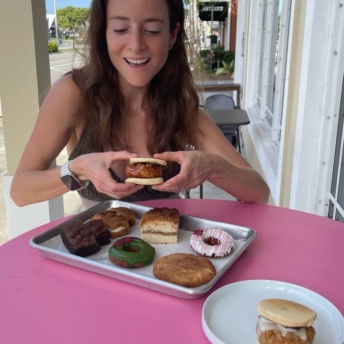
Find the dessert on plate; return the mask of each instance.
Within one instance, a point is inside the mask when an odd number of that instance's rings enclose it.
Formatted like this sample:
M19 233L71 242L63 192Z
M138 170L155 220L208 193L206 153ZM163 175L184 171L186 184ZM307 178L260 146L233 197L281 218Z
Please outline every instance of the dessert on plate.
M265 299L258 304L257 309L259 314L257 328L257 344L312 344L315 336L315 331L313 327L313 323L317 316L316 312L305 306L295 302L283 299Z

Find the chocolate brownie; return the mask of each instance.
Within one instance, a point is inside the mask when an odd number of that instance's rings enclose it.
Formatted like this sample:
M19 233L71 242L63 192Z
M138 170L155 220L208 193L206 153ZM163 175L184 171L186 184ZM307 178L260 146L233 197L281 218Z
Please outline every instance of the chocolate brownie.
M82 224L76 224L68 226L61 227L61 234L62 240L67 249L73 254L84 257L88 256L97 252L101 249L101 246L110 243L110 236L109 232L107 228L102 220L91 220L87 222Z

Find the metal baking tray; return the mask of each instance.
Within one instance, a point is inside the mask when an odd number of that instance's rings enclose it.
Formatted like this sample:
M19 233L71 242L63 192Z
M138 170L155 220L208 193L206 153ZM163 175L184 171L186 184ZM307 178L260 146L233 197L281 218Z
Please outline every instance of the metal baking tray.
M53 260L120 280L174 296L187 299L193 299L198 298L209 291L221 277L239 257L256 237L256 232L252 229L231 224L204 219L181 214L178 232L178 244L163 244L159 245L153 244L156 250L156 255L152 263L144 267L131 269L120 267L112 263L108 258L108 251L110 246L117 239L111 239L111 244L103 246L99 252L87 257L81 257L71 254L66 248L62 242L60 231L61 227L70 224L77 224L86 222L96 213L110 208L123 206L132 209L136 215L136 224L130 228L130 236L141 237L139 224L142 215L150 209L149 207L118 201L107 201L89 209L37 236L30 240L30 245L35 248L40 250L43 255ZM160 280L155 277L153 273L153 265L156 260L163 256L175 253L194 253L190 246L190 236L193 231L200 228L214 227L215 226L230 233L235 238L235 248L229 256L221 258L210 258L217 271L216 275L210 282L195 288L184 287Z

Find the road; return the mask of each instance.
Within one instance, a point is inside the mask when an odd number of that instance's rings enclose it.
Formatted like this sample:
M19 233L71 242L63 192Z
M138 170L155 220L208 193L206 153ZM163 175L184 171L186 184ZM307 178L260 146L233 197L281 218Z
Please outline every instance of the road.
M69 71L74 67L76 67L80 66L81 58L73 52L69 51L65 51L63 52L54 54L50 54L49 58L50 60L50 68L51 82L52 84L56 82L63 74Z
M5 203L4 192L3 177L7 172L6 157L4 137L2 116L0 116L0 245L7 241L8 236L7 227L6 208ZM73 66L77 67L80 63L80 58L76 56L74 52L69 51L65 51L49 55L50 63L51 84L55 83L63 74L70 70ZM71 192L63 196L64 200L65 216L80 211L81 207L81 202L76 192ZM57 159L57 164L61 164L67 160L67 154L63 150ZM0 115L1 113L1 103L0 105Z

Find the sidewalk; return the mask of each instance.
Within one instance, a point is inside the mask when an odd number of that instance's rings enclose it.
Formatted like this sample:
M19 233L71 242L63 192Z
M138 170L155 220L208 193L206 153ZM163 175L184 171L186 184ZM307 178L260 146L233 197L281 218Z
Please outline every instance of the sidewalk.
M7 173L7 169L6 156L4 144L3 125L2 117L0 112L0 171L1 175L0 184L0 213L1 211L0 218L0 245L5 242L7 241L7 226L6 209L5 204L4 193L3 176ZM0 108L1 110L1 106L0 104Z

